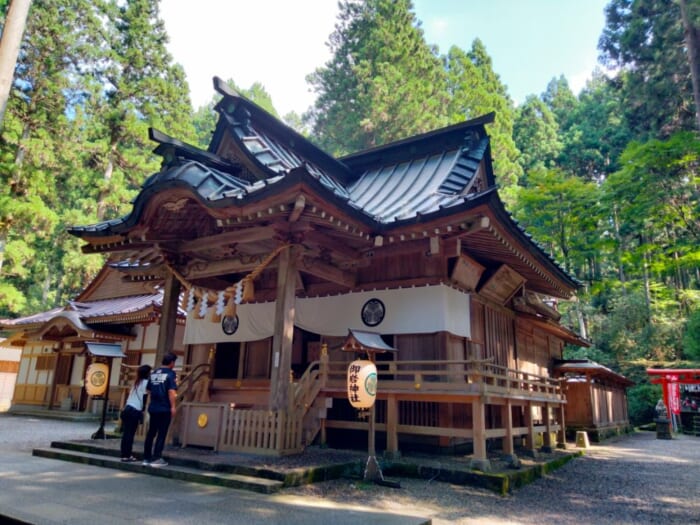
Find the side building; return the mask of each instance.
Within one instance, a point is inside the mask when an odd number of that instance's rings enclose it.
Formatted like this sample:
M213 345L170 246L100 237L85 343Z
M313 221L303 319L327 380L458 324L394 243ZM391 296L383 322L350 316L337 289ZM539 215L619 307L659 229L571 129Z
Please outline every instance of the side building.
M11 334L8 340L12 348L21 352L10 412L54 410L76 413L95 414L101 413L103 396L90 396L85 386L86 374L91 363L103 362L110 365L109 377L108 406L110 412L116 413L121 405L133 370L141 364L155 364L163 294L160 283L131 278L126 267L117 270L107 264L85 290L64 307L17 319L0 320L0 328ZM174 338L181 341L184 333L184 315L175 329L180 334ZM184 345L175 345L174 350L184 356Z

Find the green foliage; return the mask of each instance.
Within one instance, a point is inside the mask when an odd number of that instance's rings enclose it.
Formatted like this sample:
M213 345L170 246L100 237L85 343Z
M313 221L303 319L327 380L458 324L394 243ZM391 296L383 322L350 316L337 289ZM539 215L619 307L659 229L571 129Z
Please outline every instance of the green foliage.
M638 426L652 422L656 416L655 408L656 404L663 396L660 385L643 384L639 384L628 389L628 412L631 424L634 426Z
M522 167L517 161L520 154L513 139L513 130L515 114L512 102L503 83L493 69L492 62L483 43L479 39L475 39L469 52L465 52L456 46L452 46L444 59L446 69L447 91L449 98L447 107L448 123L456 123L492 112L496 114L495 121L489 128L494 167L498 183L505 188L513 187L522 175Z
M87 224L128 212L130 201L147 175L159 168L146 134L151 125L186 140L193 136L187 87L182 69L174 64L165 47L167 36L159 18L157 2L142 0L92 2L87 0L34 0L22 43L12 91L4 121L0 148L0 241L4 246L0 268L3 291L0 295L0 316L30 313L62 304L85 286L100 267L101 258L82 257L77 239L64 233L67 225Z
M685 358L700 361L700 308L698 308L688 317L683 338L683 354Z
M535 170L527 174L524 187L520 189L517 202L513 210L514 215L545 249L556 256L568 270L578 275L586 274L584 269L587 262L599 249L600 236L599 223L602 219L599 203L599 189L595 184L568 175L558 170Z
M595 72L592 78L579 95L579 102L570 117L569 126L563 131L562 140L564 145L560 159L560 164L564 169L589 180L600 180L617 169L619 156L631 137L625 121L621 117L622 111L621 102L614 89L614 83L599 72Z
M527 97L524 103L517 108L513 134L516 145L521 152L519 162L524 172L528 172L534 169L554 168L562 147L559 137L557 121L553 113L543 101L532 95Z
M641 139L645 139L668 135L676 131L695 129L695 106L693 100L691 76L679 2L672 0L612 0L606 8L606 24L598 46L608 67L621 71L616 87L625 119L629 128Z
M335 154L348 153L383 144L437 128L446 123L445 112L447 97L445 90L445 73L436 51L427 45L409 0L365 0L361 2L346 0L340 3L340 12L334 33L330 37L329 45L333 55L330 61L306 78L318 96L312 109L305 117L311 124L313 137L326 150Z

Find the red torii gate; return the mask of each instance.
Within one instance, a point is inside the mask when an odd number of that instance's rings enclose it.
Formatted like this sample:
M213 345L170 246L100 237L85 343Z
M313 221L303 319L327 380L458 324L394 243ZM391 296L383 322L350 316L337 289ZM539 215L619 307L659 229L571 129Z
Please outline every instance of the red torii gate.
M662 384L664 403L668 409L670 414L680 414L680 393L679 384L700 384L700 369L647 369L647 373L650 377L651 384Z

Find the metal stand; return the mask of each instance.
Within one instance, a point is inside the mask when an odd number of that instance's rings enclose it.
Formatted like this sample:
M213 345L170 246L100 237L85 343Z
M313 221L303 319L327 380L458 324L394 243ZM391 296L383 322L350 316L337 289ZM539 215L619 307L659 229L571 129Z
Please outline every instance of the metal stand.
M103 403L101 421L100 426L96 432L92 434L91 439L106 439L106 434L104 429L106 416L106 411L108 400L106 394L103 398Z
M366 465L364 473L364 481L377 481L378 479L383 480L383 475L376 459L375 434L375 406L373 405L369 410L369 416L368 421L369 425L368 432L368 452L369 456Z
M96 432L92 434L91 439L106 439L105 426L106 415L107 407L109 399L110 377L111 368L112 364L112 359L108 359L107 362L108 366L107 370L106 385L105 393L103 395L103 403L100 426Z

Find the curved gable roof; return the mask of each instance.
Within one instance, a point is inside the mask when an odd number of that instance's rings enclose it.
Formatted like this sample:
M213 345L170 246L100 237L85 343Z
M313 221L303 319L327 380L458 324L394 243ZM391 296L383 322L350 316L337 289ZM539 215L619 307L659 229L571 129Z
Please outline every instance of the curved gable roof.
M566 287L575 288L580 284L570 276L523 230L506 210L497 195L491 162L490 145L484 126L494 120L493 112L482 117L337 159L332 157L250 101L233 92L220 79L215 79L215 87L224 97L216 107L221 116L208 151L185 144L156 131L150 134L159 144L155 151L164 157L163 169L146 180L129 215L89 226L76 226L69 229L70 234L86 238L123 236L140 222L152 198L171 189L185 189L205 208L255 208L256 203L287 190L310 192L318 197L317 202L327 202L358 220L375 235L383 235L394 230L458 215L485 204L499 223L498 232L508 234L506 245L516 244L518 253L528 252Z

